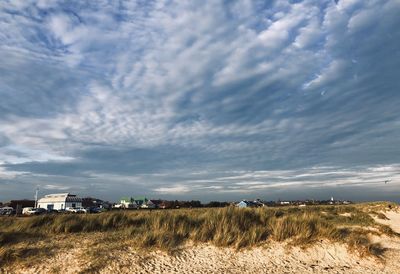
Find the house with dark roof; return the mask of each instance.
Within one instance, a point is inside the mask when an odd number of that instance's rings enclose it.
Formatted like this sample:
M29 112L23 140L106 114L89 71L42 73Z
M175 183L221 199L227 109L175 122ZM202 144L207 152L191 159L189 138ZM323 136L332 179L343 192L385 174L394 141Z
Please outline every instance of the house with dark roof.
M39 208L43 208L49 210L64 210L69 207L76 208L82 207L82 199L77 197L76 195L73 195L69 193L60 193L56 194L49 194L42 198L38 200L38 204L37 207Z
M148 199L144 196L140 196L138 197L134 197L133 199L137 205L139 207L143 207L141 206L145 204L150 200Z
M159 208L162 202L161 200L149 200L143 204L142 205L141 207L144 208L152 209Z
M240 208L254 207L258 207L261 206L257 203L251 201L243 200L242 201L236 204L236 206Z
M29 200L25 199L23 200L11 200L10 202L6 203L6 205L15 209L19 208L18 207L22 208L27 207L35 207L35 200Z
M99 208L103 208L107 209L111 207L110 206L109 202L104 201L100 199L91 197L84 197L86 198L82 198L82 207L86 208L95 207Z

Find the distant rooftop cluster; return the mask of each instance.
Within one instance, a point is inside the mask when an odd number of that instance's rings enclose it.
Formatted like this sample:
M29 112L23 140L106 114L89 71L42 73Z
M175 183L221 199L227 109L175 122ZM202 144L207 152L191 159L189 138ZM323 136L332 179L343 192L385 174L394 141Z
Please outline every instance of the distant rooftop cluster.
M289 200L267 201L259 199L228 202L224 201L213 201L206 203L202 203L197 200L186 201L154 199L148 198L145 196L127 197L123 197L117 202L110 202L95 198L89 197L81 198L74 194L66 193L57 193L53 194L48 194L36 201L27 199L21 200L13 200L4 203L0 203L0 207L7 207L18 211L25 207L40 208L50 211L63 211L76 208L98 208L106 210L119 209L167 209L190 208L215 207L235 206L241 208L268 207L294 206L323 205L344 205L351 204L351 201L343 200L336 200L332 198L328 200Z

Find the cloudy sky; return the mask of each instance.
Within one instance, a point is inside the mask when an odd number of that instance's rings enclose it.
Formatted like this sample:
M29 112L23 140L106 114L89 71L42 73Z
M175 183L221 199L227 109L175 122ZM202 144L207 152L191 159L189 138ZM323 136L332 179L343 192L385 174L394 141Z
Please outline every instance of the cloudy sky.
M400 200L400 0L318 0L234 1L215 0L199 1L171 0L142 1L92 1L2 0L0 4L0 200L33 197L36 186L40 186L40 193L69 192L84 196L89 195L116 201L121 196L145 195L156 198L215 200L231 200L260 198L269 200L314 198L321 199L335 198L359 200Z

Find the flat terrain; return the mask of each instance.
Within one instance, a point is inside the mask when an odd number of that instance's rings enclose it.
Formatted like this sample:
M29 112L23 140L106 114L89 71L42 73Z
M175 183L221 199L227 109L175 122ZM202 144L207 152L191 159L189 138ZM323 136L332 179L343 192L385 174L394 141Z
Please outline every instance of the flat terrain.
M400 214L396 206L385 203L376 203L351 206L326 206L302 208L246 209L225 208L144 212L115 212L90 215L42 216L27 218L3 218L0 227L0 273L162 273L397 273L400 268L400 247L399 226Z

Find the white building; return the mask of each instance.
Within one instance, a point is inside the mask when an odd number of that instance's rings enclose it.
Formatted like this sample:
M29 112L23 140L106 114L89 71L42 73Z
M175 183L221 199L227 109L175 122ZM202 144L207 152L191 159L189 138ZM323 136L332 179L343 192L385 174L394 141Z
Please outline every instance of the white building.
M51 194L45 195L45 197L38 200L38 208L43 208L49 210L64 210L69 207L75 208L80 207L82 207L82 199L68 193L60 193L58 194Z
M124 208L131 209L136 208L134 209L138 208L138 206L136 202L135 202L133 198L122 198L120 201L120 206L119 204L118 208Z

